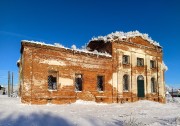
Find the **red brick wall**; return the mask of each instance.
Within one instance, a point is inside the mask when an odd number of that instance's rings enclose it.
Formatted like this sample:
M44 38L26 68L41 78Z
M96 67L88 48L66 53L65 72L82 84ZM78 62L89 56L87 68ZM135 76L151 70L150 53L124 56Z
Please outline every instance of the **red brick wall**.
M22 102L39 104L43 104L48 102L57 103L69 103L73 102L77 99L88 100L95 100L99 101L99 98L101 98L101 101L111 102L112 97L111 95L112 87L108 82L110 81L112 73L112 63L111 57L99 56L97 55L78 52L61 48L42 46L28 43L24 43L23 48L23 55L22 53L23 58L22 60L23 64L22 65L23 69L22 74L23 72L22 91L21 95L22 99ZM58 81L58 86L57 91L48 91L48 83L47 79L49 70L53 70L58 72L58 77L64 78L66 82L61 83L60 78ZM80 93L75 91L74 81L76 72L83 75L83 89ZM97 75L103 75L105 78L105 90L102 92L97 91ZM68 79L74 82L69 84L68 83Z
M153 75L157 73L157 78L160 78L161 75L160 66L162 63L162 53L161 49L151 44L146 44L149 42L145 41L144 42L141 38L132 39L133 43L123 42L117 41L113 42L111 46L106 46L112 48L107 50L112 50L112 57L108 57L104 56L67 49L25 42L22 43L22 53L20 65L21 99L23 103L40 104L52 103L57 104L71 103L79 99L90 101L103 102L109 103L116 102L131 102L138 100L136 89L137 91L136 76L141 74L145 77L146 85L146 90L145 99L162 102L166 101L163 96L158 94L153 94L147 91L150 89L148 79ZM132 52L132 49L137 50L143 51L147 55L152 57L159 62L159 66L155 69L148 69L147 65L141 68L131 64L127 65L123 65L121 61L120 61L124 52ZM113 74L120 73L116 76L122 76L121 73L123 72L127 72L130 71L129 74L132 79L130 83L132 87L128 92L122 92L122 81L118 78L114 82ZM48 90L48 71L57 71L57 91L52 91ZM75 74L83 74L83 87L82 91L75 91ZM97 91L97 78L98 74L104 76L104 91ZM117 81L117 85L113 83ZM106 50L107 48L102 48ZM98 47L101 51L100 47Z

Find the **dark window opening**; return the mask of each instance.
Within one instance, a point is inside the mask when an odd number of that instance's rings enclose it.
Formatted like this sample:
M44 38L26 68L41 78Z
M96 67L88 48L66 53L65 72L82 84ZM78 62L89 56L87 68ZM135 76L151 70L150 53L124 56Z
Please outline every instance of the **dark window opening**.
M48 89L51 90L57 90L57 72L55 71L50 71L48 77Z
M82 74L76 74L75 77L75 90L78 91L82 91Z
M129 89L129 76L128 75L124 75L123 78L123 89L124 91L128 91Z
M104 89L104 76L97 76L97 90L99 91L103 91Z
M150 68L155 68L156 66L155 61L154 60L150 60Z
M155 78L151 78L151 92L154 93L156 92L156 89Z
M129 64L129 56L127 55L123 55L123 64Z
M137 66L144 66L144 59L142 58L137 58Z

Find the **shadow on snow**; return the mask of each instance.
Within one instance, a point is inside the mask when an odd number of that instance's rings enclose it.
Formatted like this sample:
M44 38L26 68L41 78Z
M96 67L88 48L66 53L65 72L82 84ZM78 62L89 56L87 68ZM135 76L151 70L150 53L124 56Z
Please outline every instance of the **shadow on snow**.
M0 126L70 126L74 125L72 124L66 120L61 117L56 117L58 116L53 115L50 113L33 113L29 115L21 115L17 117L14 115L13 117L13 115L6 118L2 120L0 120Z

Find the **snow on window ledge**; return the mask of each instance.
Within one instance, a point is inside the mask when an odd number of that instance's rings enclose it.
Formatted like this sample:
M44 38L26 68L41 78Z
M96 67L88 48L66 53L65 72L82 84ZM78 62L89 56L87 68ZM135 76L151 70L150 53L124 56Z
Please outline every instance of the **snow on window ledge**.
M104 93L104 91L98 91L98 93Z
M130 92L127 90L123 90L123 92Z
M83 91L74 91L77 93L81 93Z
M55 91L59 91L57 90L48 89L48 91L52 92Z

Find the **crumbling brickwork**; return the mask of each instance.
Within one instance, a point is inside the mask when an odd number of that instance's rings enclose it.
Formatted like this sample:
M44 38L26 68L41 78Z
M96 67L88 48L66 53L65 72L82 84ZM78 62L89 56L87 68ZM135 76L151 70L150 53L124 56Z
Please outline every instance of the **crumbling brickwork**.
M100 44L95 45L98 41L91 41L87 47L92 51L96 50L102 52L108 52L110 56L94 54L77 50L69 49L47 45L45 44L33 43L26 41L22 41L21 48L21 59L19 63L20 79L20 90L21 100L23 103L34 104L45 104L50 103L57 104L72 103L79 99L89 101L103 102L107 103L122 102L133 102L141 99L145 99L165 103L164 80L164 68L162 64L162 49L160 46L156 46L138 36L124 40L116 40L112 42L105 42L101 41ZM142 64L137 59L138 58L142 59ZM139 62L139 67L137 62Z

